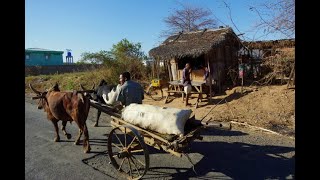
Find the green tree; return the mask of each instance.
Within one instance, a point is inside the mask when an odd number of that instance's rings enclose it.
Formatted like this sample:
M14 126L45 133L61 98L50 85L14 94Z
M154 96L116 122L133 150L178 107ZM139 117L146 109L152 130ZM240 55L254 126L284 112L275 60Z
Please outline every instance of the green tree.
M115 44L111 50L111 53L117 62L118 68L122 72L126 71L130 72L133 79L143 79L144 76L145 78L146 72L146 68L143 64L143 61L147 59L147 57L143 51L141 49L141 43L133 43L129 41L126 39L122 39L119 43Z
M129 41L125 38L126 39L122 39L119 43L113 45L113 47L111 50L111 54L113 55L115 59L120 60L120 61L124 59L133 58L138 60L141 61L145 60L147 58L143 51L141 49L141 43L133 43Z
M114 59L112 53L110 51L106 51L102 50L101 51L94 53L86 52L81 54L81 58L79 62L80 63L100 64L111 65L113 63Z
M86 52L81 55L81 59L78 64L90 63L91 64L103 64L106 71L108 71L110 76L112 76L112 81L118 79L120 73L127 71L130 72L133 79L146 79L147 69L142 62L148 58L142 50L141 43L133 43L126 39L122 39L121 41L113 45L110 51L101 51L94 53Z

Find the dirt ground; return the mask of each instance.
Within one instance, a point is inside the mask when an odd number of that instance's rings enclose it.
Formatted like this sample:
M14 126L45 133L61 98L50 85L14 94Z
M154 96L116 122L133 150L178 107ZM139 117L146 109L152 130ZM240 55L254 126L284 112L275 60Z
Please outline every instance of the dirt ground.
M281 86L248 87L236 87L230 90L227 90L224 94L216 95L213 98L211 103L208 102L205 94L203 101L198 103L198 108L195 107L198 95L194 94L189 100L190 106L185 106L181 96L171 97L168 99L168 103L164 103L164 97L161 101L156 101L147 96L146 95L143 103L166 107L174 107L183 109L187 108L192 110L196 117L196 119L200 119L204 118L204 121L210 120L219 121L232 121L244 123L254 126L260 127L293 137L295 134L295 89L287 89L286 84ZM164 89L164 96L168 95L167 94ZM220 101L219 105L215 105ZM221 99L225 98L225 100Z

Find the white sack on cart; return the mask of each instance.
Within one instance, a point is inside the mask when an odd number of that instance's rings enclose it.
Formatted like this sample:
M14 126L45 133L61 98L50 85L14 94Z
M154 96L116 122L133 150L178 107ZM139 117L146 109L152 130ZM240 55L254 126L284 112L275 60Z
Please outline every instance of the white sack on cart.
M158 132L163 134L167 134L184 135L184 127L186 122L189 118L192 112L191 110L186 110L182 109L165 107L161 107L145 104L136 104L134 103L124 108L122 112L122 119L132 124L140 127Z

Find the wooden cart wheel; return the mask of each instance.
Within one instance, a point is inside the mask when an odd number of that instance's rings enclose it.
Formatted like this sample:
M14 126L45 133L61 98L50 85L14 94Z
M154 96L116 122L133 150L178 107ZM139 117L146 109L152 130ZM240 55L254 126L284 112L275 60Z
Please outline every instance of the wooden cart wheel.
M161 87L150 87L148 93L153 100L158 101L162 99L163 97L163 91Z
M112 165L119 171L125 173L130 176L130 179L139 179L143 177L146 173L149 167L149 154L147 146L146 146L142 137L138 131L134 128L130 126L120 126L113 129L110 133L108 139L108 154Z

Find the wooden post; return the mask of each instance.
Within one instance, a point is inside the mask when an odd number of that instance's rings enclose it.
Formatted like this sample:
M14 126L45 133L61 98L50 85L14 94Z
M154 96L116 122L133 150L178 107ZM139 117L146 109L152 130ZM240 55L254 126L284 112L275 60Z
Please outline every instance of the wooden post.
M155 71L155 66L156 60L155 58L152 64L152 77L154 77Z
M209 97L209 103L211 103L212 97L212 78L210 64L210 60L208 54L205 55L206 59L205 57L206 60L209 73L209 94L210 92Z
M240 74L240 70L242 70L241 79L241 95L243 92L243 88L244 74L244 66L242 62L242 58L241 57L240 62L239 69L238 70ZM241 68L240 67L241 65Z
M294 61L292 69L290 73L287 85L287 88L289 88L291 84L291 80L293 84L294 80L295 82L295 63Z
M168 60L165 61L168 69L169 77L169 81L172 81L172 74L171 70L170 61L166 61Z
M157 68L156 74L156 78L158 78L159 80L160 76L159 78L160 68L160 61L158 58L157 61L156 68L157 66L156 70Z
M174 58L170 60L171 69L172 75L172 80L177 80L178 76L177 75L177 64Z

